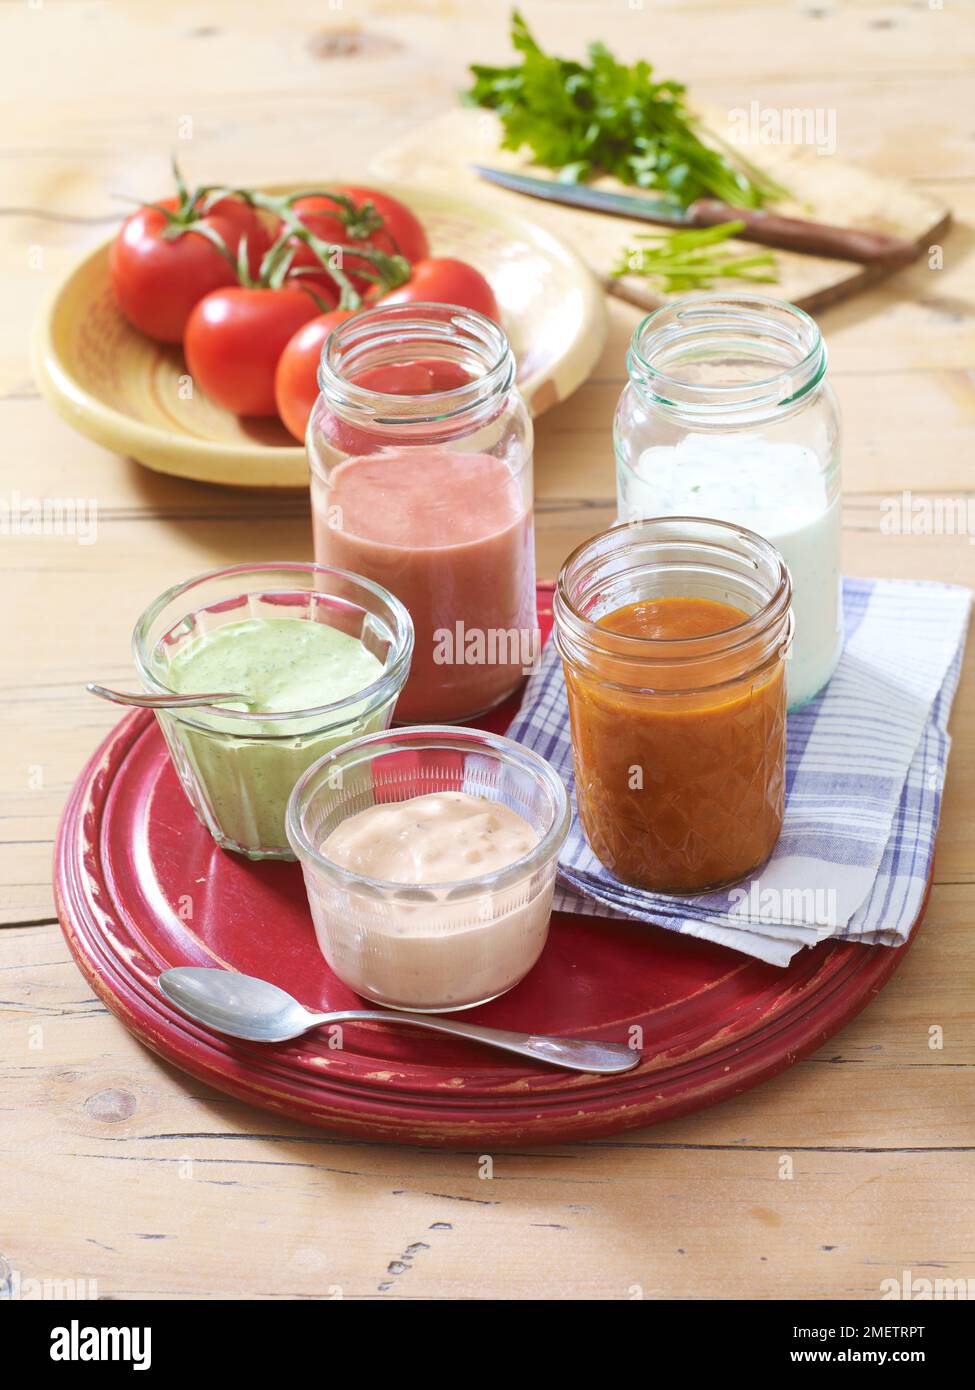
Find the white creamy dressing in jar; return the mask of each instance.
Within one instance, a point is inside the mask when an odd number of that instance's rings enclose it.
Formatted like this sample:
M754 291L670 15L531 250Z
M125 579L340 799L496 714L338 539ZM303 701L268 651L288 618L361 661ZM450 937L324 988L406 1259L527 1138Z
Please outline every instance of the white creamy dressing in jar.
M767 539L780 551L792 575L795 637L787 668L789 707L794 710L811 700L832 676L842 648L842 604L840 562L840 497L829 500L821 463L813 451L793 442L775 443L757 434L738 433L729 435L689 434L676 445L647 447L638 457L633 468L618 464L618 502L620 522L665 515L703 516L745 526Z

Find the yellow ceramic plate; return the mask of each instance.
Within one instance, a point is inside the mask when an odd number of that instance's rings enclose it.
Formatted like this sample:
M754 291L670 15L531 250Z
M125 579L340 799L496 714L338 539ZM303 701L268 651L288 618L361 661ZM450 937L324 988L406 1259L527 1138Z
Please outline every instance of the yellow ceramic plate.
M38 323L34 342L35 370L39 385L53 406L73 427L102 445L157 470L212 483L253 487L299 487L308 482L304 451L275 419L243 419L223 410L192 388L180 350L155 343L132 328L116 309L108 280L109 241L83 259L56 290ZM587 377L603 349L607 330L606 304L596 280L575 253L548 232L526 220L485 205L418 188L380 184L415 210L427 229L433 255L459 256L477 266L491 280L517 360L519 384L536 416L572 393ZM271 188L276 193L291 191L291 185Z

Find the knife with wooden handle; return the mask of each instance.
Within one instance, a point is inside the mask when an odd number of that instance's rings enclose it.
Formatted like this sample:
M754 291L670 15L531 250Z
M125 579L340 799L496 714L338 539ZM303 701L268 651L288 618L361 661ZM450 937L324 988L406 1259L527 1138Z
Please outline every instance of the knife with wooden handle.
M717 200L699 200L688 207L689 225L697 228L713 226L731 220L738 220L745 224L738 238L789 251L855 262L866 265L880 263L891 267L909 264L921 255L922 248L910 241L882 233L783 216L766 210L737 208Z
M486 180L519 193L571 206L644 221L685 228L705 228L729 221L742 221L745 227L736 235L741 239L798 253L895 268L909 264L921 255L923 248L912 241L878 232L788 217L762 209L741 208L717 200L701 199L686 208L674 200L650 195L623 194L583 185L545 179L473 164L474 171Z

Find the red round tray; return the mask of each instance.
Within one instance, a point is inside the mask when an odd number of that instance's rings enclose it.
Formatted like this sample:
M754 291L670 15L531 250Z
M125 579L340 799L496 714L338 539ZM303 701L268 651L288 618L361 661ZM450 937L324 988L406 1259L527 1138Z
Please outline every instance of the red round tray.
M159 972L176 964L214 964L273 980L314 1009L361 1007L361 1001L331 973L317 947L298 865L278 862L253 863L216 847L189 807L152 714L136 711L121 722L95 753L70 794L59 830L54 867L58 914L72 952L95 992L138 1038L169 1061L221 1090L270 1110L360 1137L456 1147L587 1139L671 1118L747 1090L809 1053L865 1006L897 968L905 950L828 942L800 953L785 971L723 948L650 926L555 913L543 958L515 990L463 1016L498 1027L629 1041L632 1027L642 1028L642 1066L618 1078L573 1074L391 1025L345 1025L341 1051L321 1031L286 1045L248 1045L210 1032L175 1011L156 988ZM503 730L513 714L514 701L489 722Z

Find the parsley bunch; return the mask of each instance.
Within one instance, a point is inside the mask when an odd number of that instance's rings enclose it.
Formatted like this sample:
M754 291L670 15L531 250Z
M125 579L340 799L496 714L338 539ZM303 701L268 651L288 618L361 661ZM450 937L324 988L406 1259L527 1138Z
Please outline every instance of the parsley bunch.
M588 45L588 64L547 55L534 40L521 14L512 12L512 43L521 56L521 64L503 67L472 64L473 85L463 97L470 104L496 110L504 128L503 147L516 150L528 146L537 164L559 169L561 180L576 182L603 171L630 185L661 190L685 206L702 197L714 197L738 206L759 207L786 191L742 158L735 159L701 137L702 130L684 102L685 85L674 81L654 81L652 65L642 60L630 66L618 62L601 42Z

